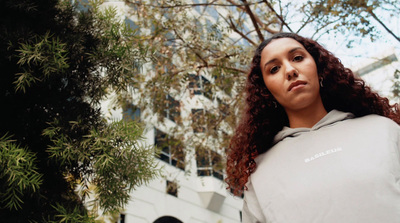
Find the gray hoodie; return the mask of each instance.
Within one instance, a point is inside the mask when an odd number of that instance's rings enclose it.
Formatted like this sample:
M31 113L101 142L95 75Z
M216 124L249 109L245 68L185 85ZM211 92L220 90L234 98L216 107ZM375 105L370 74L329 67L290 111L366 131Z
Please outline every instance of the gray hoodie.
M273 138L275 145L267 152L260 155L256 158L257 170L251 175L247 184L248 189L245 193L243 211L243 223L250 223L344 223L400 223L400 127L390 119L376 115L372 115L356 118L351 114L333 110L311 128L300 128L292 129L286 127Z

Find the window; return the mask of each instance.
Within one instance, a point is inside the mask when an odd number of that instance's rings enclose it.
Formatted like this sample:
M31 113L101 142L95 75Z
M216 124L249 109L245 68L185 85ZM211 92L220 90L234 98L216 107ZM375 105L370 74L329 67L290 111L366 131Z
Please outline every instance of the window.
M198 149L196 150L196 154L197 172L198 176L213 176L218 179L223 180L223 171L222 173L223 168L222 157L221 155L214 151L203 149Z
M219 110L223 117L226 117L229 113L229 105L222 100L218 98L217 97L218 105Z
M185 154L181 142L168 136L167 134L157 129L155 129L155 145L162 150L159 157L158 158L167 163L180 169L184 170L185 168Z
M178 187L177 183L170 181L167 180L166 183L167 183L166 186L166 192L171 195L177 197L178 195Z
M206 97L210 99L212 99L212 89L210 81L201 75L189 74L189 88L191 93L195 95L202 95L202 94Z
M176 123L179 121L180 115L180 102L176 100L172 97L169 95L166 96L165 104L165 108L162 113L164 117L165 117Z
M119 217L118 223L125 223L125 214L123 214L121 213Z
M215 75L213 76L215 83L215 85L219 86L219 89L223 91L228 95L230 95L232 94L232 90L235 83L235 80L233 79L235 75L236 74L230 75L226 75L222 73L217 74L219 75ZM237 64L238 66L240 65L238 64Z
M205 117L204 110L202 109L192 109L192 124L193 132L196 133L201 133L205 132Z
M134 120L139 121L140 119L141 112L140 108L132 104L129 104L125 106L123 110L123 119L126 120Z

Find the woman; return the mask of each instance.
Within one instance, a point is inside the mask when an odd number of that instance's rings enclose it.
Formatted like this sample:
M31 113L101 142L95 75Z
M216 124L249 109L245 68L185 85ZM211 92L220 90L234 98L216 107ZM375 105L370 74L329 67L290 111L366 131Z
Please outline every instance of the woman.
M398 105L389 106L389 101L375 93L348 69L341 64L340 60L313 40L290 33L280 33L263 42L256 50L246 84L247 96L246 100L247 106L242 121L237 128L227 152L227 176L226 181L234 194L240 195L244 190L243 222L300 223L325 222L400 222L400 114Z

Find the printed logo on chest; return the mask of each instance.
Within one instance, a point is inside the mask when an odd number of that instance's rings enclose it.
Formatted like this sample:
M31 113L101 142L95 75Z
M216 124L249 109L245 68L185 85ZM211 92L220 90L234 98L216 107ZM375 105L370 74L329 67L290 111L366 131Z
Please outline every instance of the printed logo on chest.
M306 163L308 163L315 160L325 156L334 154L335 153L343 151L342 147L337 147L332 149L331 149L321 152L317 153L310 157L305 158L304 161Z

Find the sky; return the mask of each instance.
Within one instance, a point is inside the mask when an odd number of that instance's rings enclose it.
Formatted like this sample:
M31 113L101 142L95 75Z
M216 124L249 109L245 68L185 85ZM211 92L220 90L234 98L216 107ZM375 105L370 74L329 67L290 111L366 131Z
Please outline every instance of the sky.
M328 34L324 34L316 40L323 45L338 57L346 67L353 68L357 67L364 63L371 62L382 54L387 53L389 49L394 49L398 52L400 52L400 43L393 37L381 26L375 20L371 19L371 23L376 26L377 30L380 32L380 36L378 40L371 42L368 36L361 38L354 35L342 35L339 33L335 34L332 32ZM387 11L381 10L374 10L374 13L398 36L400 36L400 16L398 15L391 16ZM291 0L281 0L282 5L292 2L293 9L288 12L288 17L292 22L290 25L295 31L297 27L301 25L301 23L295 23L301 20L302 15L299 9L295 7L310 0L298 0L294 2ZM307 36L307 34L314 33L312 26L304 29L299 33L302 35ZM348 40L354 40L352 48L348 48L347 45ZM275 9L279 6L275 5Z
M375 25L380 34L379 39L372 42L368 36L362 38L352 35L345 37L340 35L336 38L332 35L325 35L319 40L324 43L328 49L341 59L344 65L350 68L357 68L368 62L372 62L383 55L387 54L393 50L399 55L400 51L400 42L398 41L383 28L379 23L374 20L370 20L372 24ZM376 10L376 13L383 22L398 36L400 36L400 16L391 16L385 12ZM354 40L352 48L346 47L346 43L351 39Z
M372 62L378 58L390 52L395 51L398 55L400 51L400 43L394 37L389 34L384 30L381 31L381 38L373 42L370 41L368 37L361 39L357 37L350 36L349 38L357 39L353 43L353 47L351 48L346 47L347 42L345 37L337 38L330 36L325 36L319 40L323 44L333 53L339 58L341 59L343 64L348 67L353 68L359 67L368 62ZM396 19L397 26L396 29L399 25L399 18ZM397 29L396 33L400 33Z

